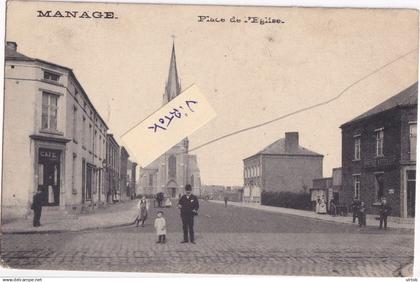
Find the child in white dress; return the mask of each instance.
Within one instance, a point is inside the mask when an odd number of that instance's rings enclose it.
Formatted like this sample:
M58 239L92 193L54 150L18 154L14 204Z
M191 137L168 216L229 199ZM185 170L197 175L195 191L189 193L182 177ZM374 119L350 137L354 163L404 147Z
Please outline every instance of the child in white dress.
M157 214L157 218L155 219L154 226L158 237L158 241L155 243L166 243L166 221L164 217L163 218L163 213L162 211L158 211Z

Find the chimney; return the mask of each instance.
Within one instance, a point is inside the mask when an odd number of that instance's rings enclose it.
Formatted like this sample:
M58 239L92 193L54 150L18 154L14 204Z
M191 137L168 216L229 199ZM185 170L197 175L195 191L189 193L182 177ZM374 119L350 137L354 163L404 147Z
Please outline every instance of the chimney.
M299 146L299 133L297 132L286 132L285 135L285 146L286 152L292 153L297 151Z
M15 51L17 51L17 44L16 42L8 41L7 40L6 46L11 49Z

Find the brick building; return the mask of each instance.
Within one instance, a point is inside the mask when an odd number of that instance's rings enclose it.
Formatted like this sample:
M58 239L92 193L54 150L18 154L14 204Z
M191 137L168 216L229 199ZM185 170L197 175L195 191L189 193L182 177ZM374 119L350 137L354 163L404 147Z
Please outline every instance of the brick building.
M244 191L243 195L244 201L260 202L260 195L262 191L268 191L309 192L313 179L322 177L323 155L308 150L299 145L299 137L298 132L287 132L284 138L278 140L257 153L243 160L244 164Z
M343 192L346 203L350 204L354 197L366 202L368 213L378 213L376 206L382 197L386 197L393 208L392 216L413 217L415 204L416 160L417 104L418 84L416 83L401 92L354 119L342 125L342 178Z

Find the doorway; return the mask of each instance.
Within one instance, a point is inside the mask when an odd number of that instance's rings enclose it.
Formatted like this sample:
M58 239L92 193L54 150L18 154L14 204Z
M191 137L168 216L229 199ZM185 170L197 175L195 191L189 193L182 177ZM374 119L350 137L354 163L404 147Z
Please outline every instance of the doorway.
M415 215L415 200L416 174L416 170L407 170L407 216L410 217L414 217Z
M53 150L40 148L38 151L38 191L41 191L42 205L45 206L59 206L60 202L60 178L61 156L61 150Z

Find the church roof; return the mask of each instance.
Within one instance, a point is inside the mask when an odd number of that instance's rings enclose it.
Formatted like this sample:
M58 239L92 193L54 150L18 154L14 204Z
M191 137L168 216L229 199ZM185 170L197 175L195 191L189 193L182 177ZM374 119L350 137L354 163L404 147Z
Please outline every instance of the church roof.
M364 113L360 115L348 122L342 125L341 127L346 125L369 117L388 110L401 106L417 105L418 87L418 81L412 85L394 96L388 99L376 106Z
M173 44L171 57L169 69L168 78L165 89L164 102L163 100L164 104L165 104L180 94L181 90L180 80L179 79L177 69L176 61L175 48L174 44Z

